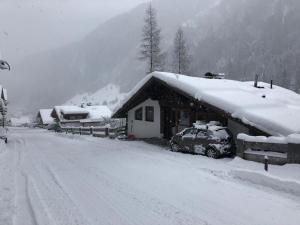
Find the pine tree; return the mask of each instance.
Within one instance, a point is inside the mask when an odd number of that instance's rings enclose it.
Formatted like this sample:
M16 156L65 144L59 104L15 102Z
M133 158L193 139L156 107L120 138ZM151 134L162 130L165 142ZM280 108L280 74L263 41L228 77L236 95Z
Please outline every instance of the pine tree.
M186 40L184 36L184 32L183 32L182 28L179 28L175 36L174 42L173 61L173 72L180 74L189 74L190 67L191 61L191 56L189 55L188 48Z
M161 36L160 37L161 30L158 26L156 15L156 10L153 8L151 3L150 3L148 8L146 9L145 18L144 20L145 24L143 28L143 33L141 46L140 59L147 62L147 73L151 73L155 71L159 71L163 69L165 55L161 52L160 46Z

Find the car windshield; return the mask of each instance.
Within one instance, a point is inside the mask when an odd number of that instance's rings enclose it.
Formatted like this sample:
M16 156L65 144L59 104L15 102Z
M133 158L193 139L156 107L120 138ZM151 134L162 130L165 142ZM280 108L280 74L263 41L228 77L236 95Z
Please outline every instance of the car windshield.
M184 130L180 133L182 136L188 136L197 134L197 129L193 128L189 128Z

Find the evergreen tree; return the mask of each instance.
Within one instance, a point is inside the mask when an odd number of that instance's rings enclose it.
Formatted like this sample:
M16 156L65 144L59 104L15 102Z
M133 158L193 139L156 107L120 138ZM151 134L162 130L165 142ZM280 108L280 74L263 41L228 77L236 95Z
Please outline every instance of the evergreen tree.
M190 70L189 72L191 61L191 56L189 55L188 48L185 37L184 38L184 33L182 29L183 28L179 28L175 36L174 42L173 61L173 72L180 74L189 74Z
M165 55L161 52L160 45L161 37L160 35L161 31L159 27L158 26L156 15L156 10L153 8L151 2L146 10L145 17L144 22L145 20L145 24L143 28L143 32L140 55L141 53L140 59L147 62L147 73L150 73L155 71L159 71L163 69Z

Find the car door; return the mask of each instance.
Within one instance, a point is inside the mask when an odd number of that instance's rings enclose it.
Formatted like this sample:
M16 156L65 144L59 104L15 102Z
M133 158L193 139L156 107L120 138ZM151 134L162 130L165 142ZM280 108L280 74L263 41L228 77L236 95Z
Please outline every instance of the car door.
M194 140L194 152L197 154L203 154L203 155L205 154L208 141L208 135L207 130L205 130L199 129L197 133L196 138Z
M194 152L194 141L196 137L197 133L197 129L195 128L189 128L191 129L187 129L183 134L181 138L182 140L182 144L184 148L184 151L189 152Z

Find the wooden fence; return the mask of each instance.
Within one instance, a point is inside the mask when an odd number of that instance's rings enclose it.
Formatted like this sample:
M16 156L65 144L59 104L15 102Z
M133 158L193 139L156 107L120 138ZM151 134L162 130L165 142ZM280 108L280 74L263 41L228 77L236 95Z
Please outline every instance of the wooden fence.
M256 137L252 137L247 135L239 135L236 144L237 150L236 154L240 157L249 160L259 162L264 162L266 156L268 156L270 164L282 165L286 163L296 163L300 164L300 143L291 143L288 141L283 141L282 137L257 137L260 138L264 138L264 140L260 140Z
M62 132L64 132L67 134L73 134L86 135L90 135L96 137L106 137L115 138L121 136L125 136L126 134L126 127L124 126L115 128L97 127L61 127Z

